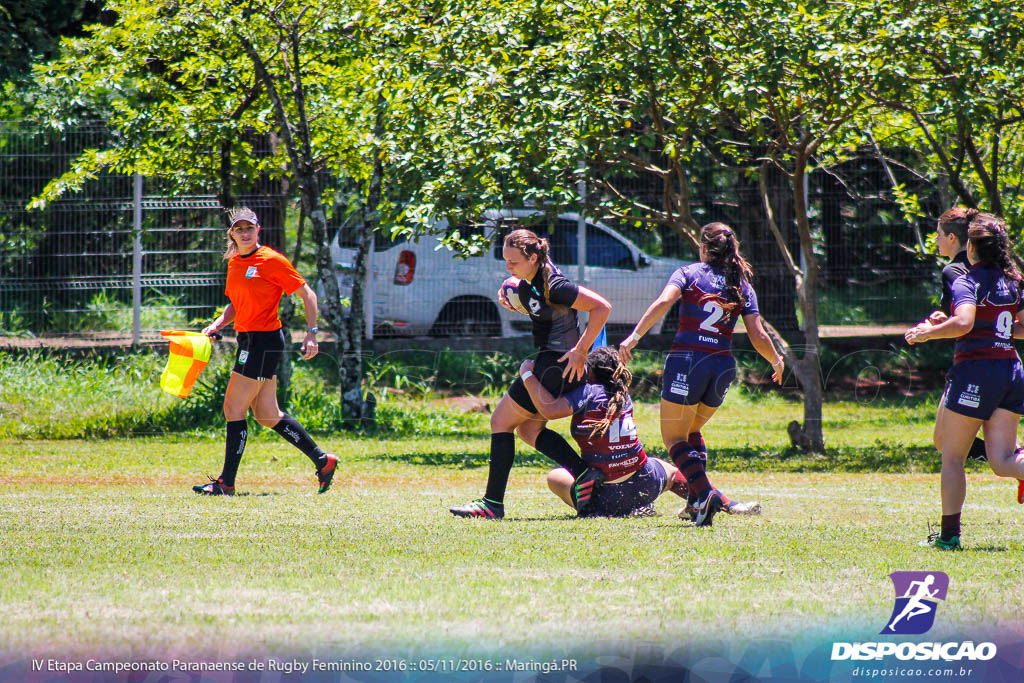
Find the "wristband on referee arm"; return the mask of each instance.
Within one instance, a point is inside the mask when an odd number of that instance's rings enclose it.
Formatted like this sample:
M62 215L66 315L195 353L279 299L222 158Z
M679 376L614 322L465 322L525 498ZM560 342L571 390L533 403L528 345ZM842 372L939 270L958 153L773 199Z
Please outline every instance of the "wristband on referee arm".
M528 378L533 377L533 373L531 370L527 370L521 374L521 379L525 382Z
M624 343L629 344L634 344L638 343L642 336L636 334L635 330L629 334L624 341Z

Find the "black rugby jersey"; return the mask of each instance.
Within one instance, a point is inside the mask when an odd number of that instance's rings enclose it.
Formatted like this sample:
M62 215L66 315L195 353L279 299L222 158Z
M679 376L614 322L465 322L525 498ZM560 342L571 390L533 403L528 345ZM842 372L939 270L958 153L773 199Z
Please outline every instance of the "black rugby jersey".
M968 260L966 250L960 250L953 258L942 270L942 290L940 306L940 310L947 315L953 315L952 303L953 305L952 285L960 276L968 272L970 268L970 264Z
M544 295L544 280L543 267L539 268L532 281L520 280L517 291L520 301L527 311L532 322L534 344L537 349L564 352L574 347L581 337L576 309L571 308L579 293L579 287L569 280L552 264L551 268L552 272L548 282L548 299Z

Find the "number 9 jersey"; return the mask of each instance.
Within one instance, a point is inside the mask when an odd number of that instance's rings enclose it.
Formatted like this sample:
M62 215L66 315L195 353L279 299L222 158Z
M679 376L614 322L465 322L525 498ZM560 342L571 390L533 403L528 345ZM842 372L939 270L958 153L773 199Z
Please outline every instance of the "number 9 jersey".
M744 280L740 285L744 303L740 311L731 311L723 307L720 299L725 285L725 276L720 268L699 262L677 269L666 284L675 286L682 292L679 307L679 326L673 341L672 351L699 351L707 353L725 352L731 355L732 332L740 315L758 314L756 295L752 287Z
M977 263L966 273L955 280L952 286L953 310L964 304L976 305L975 321L972 330L956 340L954 364L972 360L1018 358L1012 338L1012 329L1020 304L1020 294L1017 283L1007 278L1000 269L985 263Z

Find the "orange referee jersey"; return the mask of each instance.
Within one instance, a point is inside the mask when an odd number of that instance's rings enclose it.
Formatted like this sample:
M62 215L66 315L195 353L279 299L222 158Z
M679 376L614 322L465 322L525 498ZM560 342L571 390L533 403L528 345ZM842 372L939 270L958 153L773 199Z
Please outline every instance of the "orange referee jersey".
M263 331L273 331L282 327L277 310L283 293L290 295L299 290L306 282L285 256L267 246L261 246L256 251L244 256L237 254L229 260L225 293L233 304L236 314L234 325L236 332Z

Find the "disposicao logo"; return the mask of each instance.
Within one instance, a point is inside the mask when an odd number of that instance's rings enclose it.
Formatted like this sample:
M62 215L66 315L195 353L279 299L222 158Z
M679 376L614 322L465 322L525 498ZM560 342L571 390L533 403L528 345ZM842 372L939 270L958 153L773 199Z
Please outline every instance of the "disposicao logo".
M945 573L936 571L900 571L890 574L895 590L895 603L891 615L880 635L918 635L926 633L933 626L939 601L946 599L950 579ZM886 657L895 657L900 660L937 661L988 661L997 655L997 646L990 642L958 642L834 642L831 655L831 660L880 660Z
M895 590L895 605L887 624L880 633L884 635L916 635L925 633L933 627L938 601L946 599L950 579L944 572L898 571L890 574Z

